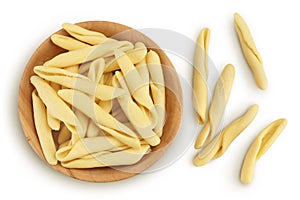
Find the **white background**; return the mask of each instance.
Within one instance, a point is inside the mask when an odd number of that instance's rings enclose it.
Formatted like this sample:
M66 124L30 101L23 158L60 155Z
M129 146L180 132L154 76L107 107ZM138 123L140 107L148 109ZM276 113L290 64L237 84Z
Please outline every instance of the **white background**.
M298 1L261 1L257 0L239 1L231 0L221 1L193 1L185 0L180 2L159 0L145 1L40 1L1 1L0 6L1 28L0 32L1 70L1 104L1 137L0 141L1 157L1 199L5 196L11 198L52 199L57 198L74 199L132 199L183 198L212 199L228 198L233 199L271 199L275 197L284 198L288 196L299 199L299 183L300 177L299 152L299 92L300 80L299 76L300 16ZM49 167L39 159L25 139L18 119L17 106L17 95L19 82L25 66L32 53L45 38L58 29L63 22L75 23L89 20L104 20L118 22L137 29L146 28L163 28L178 32L194 40L203 26L210 27L212 32L209 54L220 72L226 63L233 63L236 67L236 78L225 116L225 124L242 114L249 105L257 102L260 106L260 110L255 120L232 144L226 153L220 158L202 167L193 167L192 159L196 153L192 146L173 165L153 173L143 174L123 181L112 183L92 183L75 180L59 173ZM242 185L239 180L239 174L243 158L250 144L260 130L272 121L282 117L288 118L288 126L269 150L258 162L256 166L254 179L251 185ZM247 21L262 57L269 82L269 87L265 92L257 88L241 53L233 24L233 12L239 12ZM181 71L180 62L174 61L174 65ZM191 100L185 98L185 106L190 106ZM180 134L186 134L183 129Z

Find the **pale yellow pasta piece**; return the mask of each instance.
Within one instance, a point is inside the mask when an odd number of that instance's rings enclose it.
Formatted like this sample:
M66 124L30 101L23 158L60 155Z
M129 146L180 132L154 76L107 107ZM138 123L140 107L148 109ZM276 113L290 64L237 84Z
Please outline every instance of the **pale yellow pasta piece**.
M225 66L215 87L214 93L210 106L208 116L209 114L208 119L205 125L199 135L195 143L195 147L196 149L201 148L204 144L209 142L210 138L214 135L218 128L224 113L226 105L228 101L232 87L235 75L235 70L233 66L234 65L229 64Z
M92 168L99 167L112 166L127 165L131 165L136 163L141 160L142 157L149 151L150 147L149 145L142 145L141 148L136 149L132 148L121 151L114 152L104 151L90 155L84 158L81 158L61 163L63 167L70 168Z
M214 138L211 142L202 149L200 153L198 153L193 162L195 166L200 166L204 165L210 161L210 160L215 159L219 157L224 154L227 149L233 141L242 131L246 129L253 120L255 117L258 111L258 105L252 105L247 111L247 112L227 126L226 128L222 130L220 134Z
M128 93L124 95L117 98L120 105L123 111L129 120L140 135L140 136L152 146L156 146L160 143L160 139L152 129L153 128L152 123L147 115L144 114L144 113L139 107L132 99L125 82L120 72L116 71L115 75L118 80L121 87ZM115 83L113 82L113 84L117 84Z
M39 77L37 76L32 76L30 79L31 83L33 84L37 91L39 96L42 100L46 106L52 116L61 121L74 126L78 126L79 124L78 120L74 113L64 101L60 98L52 87L45 81Z
M75 73L77 74L79 70L79 65L75 65L73 66L72 66L64 68L66 70L70 72ZM66 89L69 87L61 86L61 89Z
M101 100L110 100L116 98L116 97L124 94L123 90L119 88L114 88L110 86L98 84L92 81L88 78L80 74L73 73L69 71L63 69L51 67L36 66L34 69L34 72L41 77L45 79L59 84L62 85L67 88L76 89L98 98Z
M143 81L143 85L149 85L150 79L150 77L147 64L146 61L146 59L144 59L135 65L140 76ZM149 91L149 86L148 89Z
M162 135L163 128L165 121L165 113L166 115L165 106L165 85L163 71L159 56L156 52L155 52L151 50L146 54L146 59L147 65L151 79L150 87L152 96L152 99L154 103L157 114L157 122L155 128L154 126L154 130L160 138Z
M90 120L88 125L86 137L90 138L91 137L95 137L99 135L99 132L102 130L91 120Z
M99 83L101 78L104 71L105 64L105 60L102 58L98 58L100 59L97 59L92 62L88 72L88 78L91 80L96 83Z
M140 143L139 142L136 134L127 127L125 126L114 118L114 117L107 113L100 107L88 96L81 92L75 90L71 90L65 89L59 91L58 94L63 100L74 106L74 107L82 112L96 122L97 126L98 124L101 129L104 127L115 130L113 137L114 136L115 137L126 144L133 147L139 147ZM125 137L126 137L128 138L130 142L121 139ZM111 134L112 133L106 130L104 130L110 133Z
M79 122L82 129L82 130L79 134L80 138L82 138L86 136L88 126L89 122L89 118L83 113L77 109L75 111L76 118L77 117Z
M149 110L153 110L154 105L153 104L152 100L146 86L144 85L142 80L136 68L131 61L127 55L123 52L119 50L115 50L115 55L117 59L118 57L117 61L120 67L127 84L130 93L137 102L145 107Z
M87 138L83 138L77 141L75 144L63 147L59 149L56 153L56 157L58 161L64 162L76 159L93 153L112 150L112 149L116 150L119 147L121 147L125 145L122 143L110 136L97 136L99 137Z
M51 41L56 45L64 49L72 51L73 50L81 49L82 48L89 47L90 45L75 39L71 37L66 36L57 34L53 34L51 37Z
M252 72L257 85L260 89L265 90L267 87L268 83L264 69L262 59L257 49L250 32L249 28L244 20L239 14L235 13L234 16L234 20L236 31L238 35L241 47L245 58Z
M196 118L200 124L204 124L206 122L208 102L208 88L207 84L208 74L208 50L210 35L210 30L207 28L203 28L198 37L196 46L195 51L194 59L193 82L193 105L195 113Z
M143 43L139 42L138 41L135 45L135 48L127 51L126 54L133 64L136 64L142 61L145 57L147 52L147 48L146 47ZM118 58L116 57L106 64L105 72L109 72L114 71L120 69L119 65L117 61Z
M71 133L68 129L66 125L62 125L61 129L58 135L58 139L57 141L59 145L60 145L71 139Z
M88 61L90 62L86 62L79 65L80 66L78 72L79 74L87 76L87 74L91 65L92 61Z
M99 32L89 30L81 27L77 25L68 23L63 23L62 26L70 35L79 40L92 45L97 45L102 43L106 41L107 39L107 37L103 34Z
M288 120L284 119L280 119L273 122L261 131L251 145L244 159L243 166L242 166L240 178L242 183L247 184L251 183L253 179L254 171L255 164L261 157L270 147L275 141L286 126Z
M57 160L55 156L56 150L55 144L52 136L52 132L49 126L48 125L46 117L46 110L45 106L40 98L37 95L35 90L32 94L33 111L34 117L34 121L36 130L42 150L46 160L50 165L55 165L57 164Z
M112 109L113 101L112 100L109 100L105 101L99 101L98 105L107 113L110 113Z
M106 72L108 73L104 73L101 78L100 81L100 83L106 85L110 85L111 87L112 83L113 72Z
M99 124L97 124L101 130L106 134L104 135L110 135L122 142L124 144L130 147L136 148L140 148L141 143L138 138L130 137L124 134L122 134L122 132L103 126Z
M63 68L75 65L84 63L102 57L107 57L113 55L114 55L114 51L115 49L119 49L128 50L133 48L133 46L130 42L126 41L120 41L110 40L108 41L103 43L99 45L93 46L88 47L71 51L60 54L56 56L50 60L43 64L46 65L44 66Z
M60 128L60 121L52 116L47 109L47 121L51 129L54 130L58 131ZM50 82L49 84L56 92L61 89L61 86L60 85L53 82Z
M47 122L49 126L52 130L58 131L60 128L60 121L52 116L47 109L46 113L47 117Z
M109 100L105 101L100 100L98 103L98 104L105 112L110 113L112 110L113 104L113 100ZM100 80L100 84L109 85L107 86L112 86L112 78L113 76L112 72L108 72L108 73L103 74Z
M74 73L78 73L79 69L79 65L76 65L72 66L64 68L66 70Z

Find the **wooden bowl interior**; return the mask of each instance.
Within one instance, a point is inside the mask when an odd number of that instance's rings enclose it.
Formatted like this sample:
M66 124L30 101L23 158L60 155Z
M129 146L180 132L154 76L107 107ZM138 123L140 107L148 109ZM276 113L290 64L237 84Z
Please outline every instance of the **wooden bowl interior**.
M79 23L77 24L88 29L104 33L108 37L112 37L121 40L127 40L134 43L139 41L144 43L147 47L147 48L155 50L160 56L164 71L164 75L166 84L166 120L160 144L153 149L151 153L143 157L141 161L133 165L127 166L122 166L111 168L110 167L86 169L68 169L63 167L59 164L51 167L68 176L82 180L96 182L108 182L120 180L128 178L140 173L151 166L160 158L176 136L181 121L182 111L182 93L179 80L176 72L172 64L164 52L150 39L141 33L133 29L123 25L111 22L99 21L91 21ZM19 89L18 106L19 116L26 138L36 153L47 163L42 152L38 137L37 136L34 124L31 94L34 88L30 83L30 77L34 74L33 71L34 66L41 65L46 61L61 53L65 52L65 50L53 44L49 38L42 43L34 53L28 63L25 69L21 80ZM63 30L58 30L57 34L69 35Z

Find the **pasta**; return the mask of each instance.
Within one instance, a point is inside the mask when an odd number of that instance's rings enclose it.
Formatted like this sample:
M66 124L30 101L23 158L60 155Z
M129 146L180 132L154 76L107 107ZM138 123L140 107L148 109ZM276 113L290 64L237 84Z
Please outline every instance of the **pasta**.
M239 14L235 13L234 15L234 19L236 31L237 32L244 56L249 66L253 73L256 84L260 89L264 90L266 89L268 84L266 76L263 65L263 62L261 57L257 49L250 32L249 28L244 20Z
M124 78L126 81L130 93L137 102L148 109L149 110L153 109L153 103L148 91L146 90L142 80L137 70L127 55L123 52L119 50L115 50L115 57L118 57L117 61L123 74Z
M84 158L81 158L73 160L66 162L62 162L62 166L69 168L89 168L100 167L111 166L126 165L130 165L134 164L140 160L149 150L150 145L142 145L141 148L137 149L133 149L131 148L126 150L114 152L103 152L92 154Z
M91 46L83 42L81 42L75 39L70 37L57 34L55 34L51 36L51 41L58 46L64 49L69 50L75 50Z
M201 147L206 143L208 143L210 139L214 134L217 130L221 121L227 103L229 98L233 83L235 75L235 68L230 64L229 64L225 66L215 87L214 94L210 106L208 115L209 115L208 119L205 125L199 135L195 143L195 148L197 149Z
M251 183L253 179L254 171L255 164L261 157L270 147L275 141L286 126L288 120L284 119L280 119L273 122L261 131L251 145L244 159L244 160L241 171L240 179L242 183L247 184Z
M117 130L121 130L123 133L132 137L136 137L136 135L131 131L116 120L109 114L103 111L103 109L99 106L91 99L86 95L83 93L79 91L69 89L59 90L58 94L63 100L67 102L73 106L77 109L84 113L92 119L100 124L111 128Z
M52 87L42 79L36 76L32 76L30 80L36 89L39 96L45 105L52 116L66 123L74 126L78 126L79 124L78 120L73 112L64 101L62 101Z
M154 104L156 109L157 115L157 121L155 128L154 126L154 131L156 132L159 137L161 137L162 133L163 126L165 121L165 83L163 74L163 70L161 64L160 59L157 53L153 51L149 51L147 54L146 59L147 65L151 79L150 86Z
M60 128L60 121L52 116L47 109L46 113L47 117L47 122L49 126L52 130L54 130L58 131Z
M135 45L135 48L133 49L128 50L126 53L128 57L134 65L142 61L145 57L147 53L147 49L145 45L143 43L139 42L138 41ZM118 58L114 58L109 62L107 63L105 68L105 72L109 72L114 71L120 69L120 68L117 61Z
M35 124L44 154L48 163L55 166L58 162L65 168L88 168L135 164L146 154L152 151L150 147L160 145L165 115L165 87L163 71L158 53L149 51L143 43L138 42L134 45L128 41L120 41L108 38L101 33L85 29L77 25L66 23L62 26L69 35L67 36L56 34L51 36L51 42L67 51L56 56L39 66L34 66L34 74L30 80L32 84L36 89L32 96L35 115ZM52 131L59 135L53 138Z
M95 46L91 46L71 51L60 54L56 56L50 60L43 64L46 65L44 66L63 68L75 65L94 60L95 59L102 57L107 57L113 55L115 49L117 49L128 50L133 48L133 46L130 42L126 41L118 41L110 40L108 41Z
M77 90L81 91L105 101L113 99L119 96L124 94L124 90L117 88L113 88L113 87L101 84L98 84L87 77L84 76L80 74L73 73L63 69L57 68L52 68L40 66L36 66L33 71L38 75L46 80L51 81L66 87L67 88L77 89Z
M155 146L159 144L160 143L160 139L152 130L152 123L147 115L145 115L141 109L139 107L132 99L128 91L127 95L124 95L118 98L118 101L122 109L126 115L129 120L144 140L148 142L151 146ZM126 90L128 90L125 82L123 78L120 74L120 73L116 72L115 76L116 76L121 86Z
M207 54L210 36L210 31L208 28L204 28L200 33L198 37L196 46L195 51L194 60L193 83L193 105L195 112L196 118L200 124L204 124L206 120L207 110L208 98L207 77L208 79L208 56Z
M252 105L243 116L240 117L234 121L224 129L222 130L220 134L211 141L208 145L204 147L200 153L194 158L194 165L196 166L200 166L205 164L209 162L210 160L215 159L223 155L229 146L238 135L245 129L246 129L256 116L258 110L258 106L256 105Z
M56 149L55 144L52 137L52 133L50 128L48 125L46 117L46 109L43 103L39 97L37 95L35 90L32 94L33 108L34 118L36 130L38 135L42 150L45 157L45 158L50 165L55 165L57 164L57 160L55 156Z
M103 151L108 151L112 149L116 149L121 147L125 145L122 143L110 136L111 137L103 136L97 136L99 137L87 138L83 138L71 146L66 146L62 148L59 149L56 153L56 157L59 161L63 161L64 162L79 158L85 156L89 154L98 152Z
M102 43L106 41L107 39L107 37L103 34L95 31L91 31L83 28L77 25L72 24L68 23L64 23L62 26L69 34L80 41L91 44L92 45L97 45Z

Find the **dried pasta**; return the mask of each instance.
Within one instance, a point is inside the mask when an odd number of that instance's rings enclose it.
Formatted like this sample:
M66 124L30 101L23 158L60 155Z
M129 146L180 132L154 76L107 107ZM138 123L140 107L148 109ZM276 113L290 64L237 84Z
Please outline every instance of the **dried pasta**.
M62 35L57 34L53 34L51 37L51 41L56 45L64 49L69 50L75 50L87 47L91 46L87 44L83 42L82 42L70 37Z
M235 68L230 64L229 64L225 66L215 87L214 94L210 106L208 116L209 114L208 119L205 125L199 135L196 141L195 146L197 149L201 147L206 143L208 143L210 139L214 134L217 130L221 121L227 103L229 98L233 83L235 75Z
M261 131L251 145L244 159L244 160L241 171L240 179L242 183L247 184L251 183L253 179L254 171L255 164L261 157L271 146L275 141L286 126L288 120L284 119L280 119L273 122Z
M143 156L151 151L151 147L160 144L165 114L165 87L163 71L158 53L152 51L148 51L147 47L141 42L132 43L128 41L120 41L108 38L101 33L86 29L76 25L65 23L62 28L70 35L63 35L55 34L51 36L51 41L56 45L66 50L66 52L59 54L41 65L34 67L34 74L30 80L36 90L32 95L35 118L35 124L44 154L48 163L55 166L58 162L65 168L88 168L136 164ZM59 135L53 138L52 131Z
M256 116L258 110L258 106L256 105L252 105L247 111L246 113L234 121L224 129L222 130L220 134L213 139L210 143L201 150L194 159L194 165L196 166L200 166L205 164L209 162L210 160L215 159L223 155L229 146L238 135L245 129L246 129Z
M103 34L95 31L91 31L83 28L77 25L68 23L64 23L62 26L64 29L66 31L72 36L78 40L92 45L97 45L102 43L106 41L107 39L107 37Z
M234 15L234 19L236 31L237 32L244 56L249 66L253 73L256 84L260 89L264 90L266 89L268 84L266 76L263 65L263 62L261 57L257 49L253 39L250 32L249 28L244 20L239 14L235 13Z
M210 36L210 31L208 28L204 28L200 33L198 37L196 46L195 51L194 59L193 82L193 106L194 108L197 121L201 124L204 124L206 121L207 112L208 98L208 89L207 85L208 73L208 55L207 55Z
M101 152L92 154L84 158L81 158L65 162L62 162L62 166L69 168L90 168L99 167L112 166L127 165L131 165L136 163L149 151L150 147L149 145L142 145L140 149L135 149L131 148L126 150L113 152Z
M35 125L37 133L41 146L45 158L50 165L55 165L57 164L57 160L55 156L56 149L55 144L53 140L52 133L50 127L48 126L47 119L46 110L45 106L40 98L37 95L35 90L32 94L33 108L33 110Z

